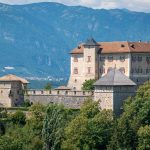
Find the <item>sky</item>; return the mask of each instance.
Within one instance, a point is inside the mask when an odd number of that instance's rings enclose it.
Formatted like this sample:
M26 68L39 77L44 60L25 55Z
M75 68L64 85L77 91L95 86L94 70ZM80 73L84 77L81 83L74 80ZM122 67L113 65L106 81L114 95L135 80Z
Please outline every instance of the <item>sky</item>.
M124 8L134 11L145 12L150 12L150 0L0 0L1 3L12 4L25 4L41 2L55 2L62 3L68 5L74 6L79 5L89 7L96 9L104 8L105 9Z

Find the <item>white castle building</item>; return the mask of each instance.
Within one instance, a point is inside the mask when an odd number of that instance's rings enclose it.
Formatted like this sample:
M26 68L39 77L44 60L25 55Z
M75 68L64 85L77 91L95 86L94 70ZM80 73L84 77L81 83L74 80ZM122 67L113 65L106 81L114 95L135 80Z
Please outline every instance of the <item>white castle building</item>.
M81 44L76 48L71 51L71 67L70 78L68 83L68 87L73 88L71 89L81 90L82 85L85 80L94 79L98 80L100 78L108 73L114 67L119 70L123 73L129 78L133 80L138 86L150 78L150 43L148 42L140 42L142 41L136 42L96 42L93 38L89 38L85 43Z

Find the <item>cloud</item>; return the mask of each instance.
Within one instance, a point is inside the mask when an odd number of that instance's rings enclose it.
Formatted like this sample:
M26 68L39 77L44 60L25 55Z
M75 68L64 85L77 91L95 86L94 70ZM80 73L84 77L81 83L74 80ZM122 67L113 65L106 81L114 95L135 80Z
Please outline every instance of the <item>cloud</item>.
M0 2L10 4L25 4L39 2L55 2L62 3L68 5L80 5L95 8L103 8L107 9L120 8L125 8L130 10L137 11L150 12L150 0L119 0L0 0Z

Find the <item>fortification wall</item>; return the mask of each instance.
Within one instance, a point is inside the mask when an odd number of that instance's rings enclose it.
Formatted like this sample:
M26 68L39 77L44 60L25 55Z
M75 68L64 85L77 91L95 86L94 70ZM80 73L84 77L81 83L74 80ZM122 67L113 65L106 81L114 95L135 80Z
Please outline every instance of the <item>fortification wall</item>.
M49 91L41 90L29 90L27 94L25 95L25 99L29 99L30 102L34 104L35 103L40 103L45 105L51 103L63 104L65 107L72 108L80 108L81 104L89 97L92 97L93 99L93 92L83 91L78 91L56 90Z

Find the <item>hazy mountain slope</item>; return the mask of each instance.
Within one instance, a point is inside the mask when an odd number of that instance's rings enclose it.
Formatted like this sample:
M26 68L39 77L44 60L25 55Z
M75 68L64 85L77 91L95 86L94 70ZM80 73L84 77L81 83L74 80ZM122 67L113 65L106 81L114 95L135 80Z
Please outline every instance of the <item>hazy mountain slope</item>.
M81 7L71 7L55 3L39 3L37 4L24 5L16 6L12 6L8 5L0 4L0 69L0 75L7 73L15 73L20 75L29 76L37 76L41 77L52 76L65 77L69 75L70 66L69 61L69 56L68 52L73 48L80 42L86 41L86 38L92 35L97 41L109 41L126 40L130 41L143 40L150 41L150 14L146 13L141 13L133 12L126 10L120 10L116 9L112 10L94 10L89 8ZM2 69L7 66L11 66L15 68L14 70L10 70Z

